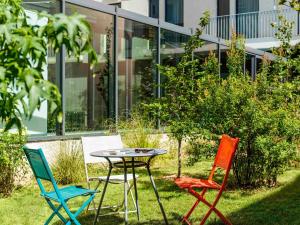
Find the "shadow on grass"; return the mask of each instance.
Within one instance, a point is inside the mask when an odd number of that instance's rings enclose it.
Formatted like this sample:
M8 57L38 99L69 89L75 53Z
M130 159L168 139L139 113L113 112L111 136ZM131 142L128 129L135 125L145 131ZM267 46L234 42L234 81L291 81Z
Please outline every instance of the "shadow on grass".
M234 225L253 225L257 224L272 225L300 225L300 219L299 215L300 211L300 176L298 176L293 182L282 187L278 188L278 191L252 204L237 211L232 213L228 216ZM210 225L217 224L221 224L219 223L210 223Z
M119 215L115 214L117 215L112 215L99 217L97 224L102 225L123 225L124 223L124 219L122 215ZM83 225L92 225L94 222L94 214L87 214L83 213L82 215L78 217L79 222ZM138 221L130 221L130 218L129 220L129 224L134 225L163 225L165 224L163 219L159 220L153 220L137 222ZM173 214L174 218L168 218L168 221L170 225L176 225L180 224L179 219L179 215ZM54 225L62 225L63 223L59 221L53 224Z

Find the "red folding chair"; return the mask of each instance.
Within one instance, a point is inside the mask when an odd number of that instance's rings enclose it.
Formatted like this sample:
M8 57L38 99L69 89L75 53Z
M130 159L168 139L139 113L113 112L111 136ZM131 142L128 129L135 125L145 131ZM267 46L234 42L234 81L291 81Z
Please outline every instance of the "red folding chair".
M182 178L178 178L174 181L181 189L185 189L197 199L196 201L190 210L183 218L182 223L191 224L188 220L191 215L200 202L202 202L210 208L200 223L200 225L204 224L212 212L215 212L218 217L227 225L232 225L230 221L216 208L216 206L226 186L232 163L239 142L239 138L232 138L227 135L222 135L222 137L214 163L210 174L208 180L198 179L186 177ZM212 204L207 201L204 196L208 189L213 189L219 191L215 199ZM218 168L225 170L225 173L222 184L219 184L213 181L214 175ZM199 188L203 190L199 193L194 189L199 189Z

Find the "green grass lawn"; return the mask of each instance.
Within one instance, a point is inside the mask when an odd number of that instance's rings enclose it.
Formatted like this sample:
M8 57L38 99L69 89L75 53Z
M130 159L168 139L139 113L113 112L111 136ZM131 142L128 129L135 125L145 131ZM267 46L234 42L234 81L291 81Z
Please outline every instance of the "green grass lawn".
M223 195L217 207L236 225L264 224L269 225L295 225L300 224L300 169L293 169L280 176L278 187L269 189L263 188L251 191L243 190L227 190ZM39 190L36 184L32 185L16 190L11 198L4 199L0 199L0 225L31 225L42 224L48 217L51 212L47 206L46 202L39 195ZM194 200L191 196L180 190L173 184L172 179L168 177L176 173L176 163L169 163L165 163L163 167L153 166L153 172L159 192L169 220L170 224L180 224L180 219L185 212L190 208ZM153 224L155 225L164 224L154 193L144 169L141 168L137 171L140 176L138 183L140 205L141 211L141 220L138 222L135 214L129 214L129 224ZM186 167L182 170L184 175L199 177L207 175L211 164L210 162L198 163L192 167ZM109 185L105 204L112 204L116 203L122 199L122 185ZM111 216L105 216L100 218L99 224L103 225L110 224L114 225L123 224L123 215L113 215ZM79 220L83 225L92 224L95 213L91 211L80 215ZM204 213L206 208L201 205L195 212L191 220L196 223ZM207 223L208 224L223 224L212 214ZM79 199L70 203L72 209L78 208L83 199ZM215 192L208 192L207 198L212 201ZM52 223L56 225L61 224L57 218ZM99 195L95 201L99 202Z

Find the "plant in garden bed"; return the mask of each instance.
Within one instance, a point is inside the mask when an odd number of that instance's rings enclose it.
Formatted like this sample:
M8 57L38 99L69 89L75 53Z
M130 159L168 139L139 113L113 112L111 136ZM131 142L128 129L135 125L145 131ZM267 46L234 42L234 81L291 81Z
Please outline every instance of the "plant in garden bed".
M0 192L0 196L9 197L16 186L16 180L17 176L21 176L25 172L25 162L23 153L21 150L21 148L24 144L26 140L25 136L17 134L10 134L6 132L1 131L0 134ZM23 171L19 171L22 167Z
M66 141L61 143L61 146L59 151L52 166L54 177L56 178L57 182L64 185L73 183L77 183L82 182L85 176L84 171L84 163L82 151L82 147L80 143L80 141L73 140L71 141Z

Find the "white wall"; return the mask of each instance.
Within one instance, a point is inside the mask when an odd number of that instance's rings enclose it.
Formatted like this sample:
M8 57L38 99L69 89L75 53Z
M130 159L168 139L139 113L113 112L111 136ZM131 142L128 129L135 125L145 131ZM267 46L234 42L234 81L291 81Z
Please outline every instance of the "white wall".
M121 8L125 9L126 10L134 12L145 16L149 16L149 1L147 0L131 0L129 1L122 1L121 4Z
M217 0L184 0L184 26L187 27L192 28L196 28L198 25L199 19L203 14L205 11L209 11L211 13L211 17L213 17L217 16Z

